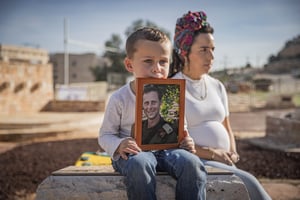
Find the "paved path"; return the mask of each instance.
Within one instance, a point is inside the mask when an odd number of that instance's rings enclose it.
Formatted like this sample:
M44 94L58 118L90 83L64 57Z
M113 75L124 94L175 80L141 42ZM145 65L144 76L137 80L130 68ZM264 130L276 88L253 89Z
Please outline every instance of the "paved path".
M267 115L276 116L281 116L293 111L293 109L284 109L280 110L264 110L252 112L232 112L230 115L230 120L232 127L233 130L237 137L243 138L254 137L261 137L265 136L266 124L266 117Z

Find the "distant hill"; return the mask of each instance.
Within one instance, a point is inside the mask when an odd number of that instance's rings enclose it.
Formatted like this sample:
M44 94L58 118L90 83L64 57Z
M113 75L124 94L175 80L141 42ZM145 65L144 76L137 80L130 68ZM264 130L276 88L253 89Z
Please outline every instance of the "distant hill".
M270 56L269 61L264 67L264 71L268 73L275 74L290 73L294 75L295 76L300 76L300 35L287 42L286 43L283 49L275 56L274 55Z

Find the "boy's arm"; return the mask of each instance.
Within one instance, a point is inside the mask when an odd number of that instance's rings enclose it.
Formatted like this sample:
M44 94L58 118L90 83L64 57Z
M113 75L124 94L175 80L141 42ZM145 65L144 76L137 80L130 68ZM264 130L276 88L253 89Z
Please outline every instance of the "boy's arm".
M138 146L136 142L133 138L129 137L131 138L125 138L120 144L115 153L116 156L121 157L125 160L129 159L128 158L128 155L133 155L137 154L142 151Z
M123 138L119 137L119 133L121 121L121 112L117 103L117 101L116 97L112 95L106 107L106 109L101 127L99 131L98 143L104 150L106 152L115 160L119 159L119 155L115 154L116 151L120 144L125 138Z

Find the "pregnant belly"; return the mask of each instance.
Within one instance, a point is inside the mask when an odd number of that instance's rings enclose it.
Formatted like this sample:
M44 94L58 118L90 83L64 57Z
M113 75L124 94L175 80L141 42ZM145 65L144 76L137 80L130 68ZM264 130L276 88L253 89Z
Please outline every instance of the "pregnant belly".
M190 135L194 140L194 142L198 145L208 147L219 148L227 150L231 149L230 148L230 144L229 137L227 131L223 125L222 123L215 121L207 121L209 122L204 122L198 125L199 126L190 127L188 130Z

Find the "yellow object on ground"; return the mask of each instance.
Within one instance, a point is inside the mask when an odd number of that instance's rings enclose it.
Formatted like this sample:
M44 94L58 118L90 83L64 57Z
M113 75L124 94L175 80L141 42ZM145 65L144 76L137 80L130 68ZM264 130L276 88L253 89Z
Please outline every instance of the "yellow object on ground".
M90 166L107 165L111 165L111 159L109 155L105 152L86 152L84 153L83 153L77 161L76 160L75 166Z

